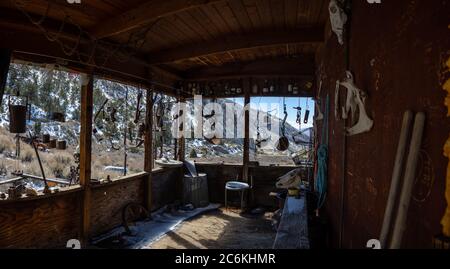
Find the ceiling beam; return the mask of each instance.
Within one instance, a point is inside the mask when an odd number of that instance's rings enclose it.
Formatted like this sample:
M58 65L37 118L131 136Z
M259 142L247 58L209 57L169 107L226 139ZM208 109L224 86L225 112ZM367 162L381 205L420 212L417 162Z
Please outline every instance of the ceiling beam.
M69 60L76 60L78 57L68 57L61 52L61 49L56 42L51 42L45 38L41 30L37 27L28 22L24 22L25 16L16 12L12 11L0 19L0 28L6 32L17 33L16 35L11 34L14 38L7 40L13 42L17 39L22 40L26 40L26 34L38 38L37 44L32 42L21 42L14 43L8 46L18 46L13 48L32 53L44 54L58 58L72 58ZM178 74L150 64L146 61L144 56L137 51L124 53L120 50L115 53L128 61L122 65L117 64L114 57L109 57L109 61L105 62L104 55L110 55L110 52L116 50L118 44L110 42L102 42L96 44L96 54L93 61L107 66L111 61L111 67L117 70L128 71L134 70L134 68L128 69L124 66L133 66L146 68L175 80L179 80L183 79ZM79 42L79 47L77 51L84 55L85 59L89 58L91 52L90 48L94 47L94 40L84 35L80 35L79 28L70 25L66 25L63 32L59 32L60 24L59 22L49 18L48 17L42 25L49 34L58 35L60 40L70 48ZM41 43L45 44L44 46L50 46L48 50L41 50ZM6 40L2 46L7 46Z
M127 11L91 29L90 33L99 39L112 36L129 31L159 19L185 10L212 3L222 1L224 0L172 0L156 1L149 1L133 9Z
M209 42L197 43L174 48L156 52L149 55L148 60L150 64L158 64L174 62L187 59L200 57L220 53L255 48L287 44L310 43L324 42L324 29L323 25L318 27L309 27L286 31L260 32L250 33L243 35L228 35Z
M314 77L315 68L314 57L313 55L305 55L305 56L297 58L271 59L260 60L244 63L235 63L214 67L205 67L193 69L186 72L182 75L186 80L193 81L198 81L220 79L229 79L249 77L265 77L308 78Z
M55 64L61 67L80 72L88 73L92 71L99 77L131 85L149 88L156 83L158 88L163 92L177 81L176 77L168 72L157 67L149 66L145 64L138 58L131 58L125 62L118 60L114 57L110 57L110 60L105 63L103 53L99 52L94 55L91 62L80 62L76 55L67 56L56 42L50 42L39 32L24 28L19 30L16 28L6 28L4 24L0 23L0 40L3 40L0 46L0 48L11 48L14 52L12 57L16 60L20 60L42 64ZM153 74L158 74L153 79L149 74L150 69ZM99 66L94 63L104 63ZM167 90L168 94L173 90ZM84 54L89 55L85 50ZM86 59L89 57L82 57ZM165 85L169 86L164 88Z

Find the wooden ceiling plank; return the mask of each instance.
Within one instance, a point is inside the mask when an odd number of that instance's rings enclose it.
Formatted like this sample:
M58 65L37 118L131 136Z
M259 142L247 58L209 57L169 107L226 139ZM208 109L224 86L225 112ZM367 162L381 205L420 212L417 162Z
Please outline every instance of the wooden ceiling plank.
M286 18L286 22L285 22L288 29L293 29L297 27L296 22L298 21L297 20L298 0L285 0L285 4L286 10L285 8L286 13L285 18Z
M149 55L149 63L156 64L171 62L213 54L223 52L240 50L248 48L253 48L291 43L316 42L323 42L324 37L323 30L323 26L299 29L292 31L284 31L266 32L252 33L244 35L228 35L212 41L201 44L196 43L190 45L186 45L171 49L156 52Z
M242 0L232 0L228 2L234 14L236 19L238 22L242 30L243 28L244 32L251 32L253 28L252 24L250 19L246 8L242 2Z
M194 9L190 11L195 19L198 23L200 25L208 32L210 36L214 37L214 38L220 35L220 31L216 26L210 19L203 11L202 9L198 8Z
M227 24L232 32L237 34L241 34L243 32L233 12L227 2L220 2L216 4L216 9L221 12L219 12L220 15Z
M223 34L231 32L230 28L220 15L214 5L203 5L205 6L201 6L202 11L209 17L211 21L219 30L221 34Z
M176 15L185 23L202 39L206 41L207 40L213 39L213 37L197 20L192 16L191 12L180 12L180 13Z
M177 15L173 15L171 18L172 23L181 31L185 33L189 38L190 42L198 42L203 39L201 37L191 26L190 26L186 24L186 22L176 14Z
M182 31L177 27L172 24L170 20L164 19L160 21L159 27L160 27L162 31L166 32L172 39L177 40L178 45L179 44L183 44L187 43L192 42L192 39L185 33L187 32Z
M98 38L103 38L115 35L132 30L141 26L149 23L158 19L206 4L209 4L223 0L166 0L164 1L148 1L140 6L127 11L95 27L91 31L91 33Z
M252 24L253 28L257 29L261 29L263 25L259 14L257 6L255 1L259 1L257 0L244 0L244 5L246 6L248 14Z
M271 15L269 0L258 0L260 1L256 1L258 11L262 22L265 29L271 29L273 25L272 20L273 22L272 13Z
M270 2L270 6L273 18L274 18L274 23L276 28L279 29L285 29L286 27L285 22L284 3L284 1L276 0L271 0Z
M306 2L306 0L299 0L297 12L297 25L307 25L311 23L308 20L308 16L310 7Z
M165 41L164 42L163 44L167 47L165 48L173 46L172 44L177 44L181 45L183 43L181 43L170 33L166 31L158 25L154 25L152 28L151 32L156 35L159 35L161 40Z

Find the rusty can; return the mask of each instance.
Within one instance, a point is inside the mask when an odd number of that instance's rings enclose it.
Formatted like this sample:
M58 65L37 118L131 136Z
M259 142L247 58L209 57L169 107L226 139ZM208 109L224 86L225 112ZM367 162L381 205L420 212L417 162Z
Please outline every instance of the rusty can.
M14 134L21 133L25 133L26 131L26 124L27 110L27 106L23 105L9 105L10 117L10 126L9 124L10 133L16 133Z
M55 139L51 139L49 143L49 148L56 148L57 144L57 140Z
M50 141L50 135L48 134L44 134L42 139L43 141L41 142L45 143L49 143Z
M59 150L66 150L67 148L67 142L64 140L59 140L58 139L56 148Z

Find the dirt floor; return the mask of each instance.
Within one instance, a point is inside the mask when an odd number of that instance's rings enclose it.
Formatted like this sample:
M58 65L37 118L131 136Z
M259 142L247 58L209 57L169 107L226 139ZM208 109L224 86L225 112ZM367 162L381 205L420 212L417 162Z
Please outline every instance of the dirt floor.
M276 233L272 228L270 218L272 214L268 213L259 216L245 215L239 215L237 211L225 211L222 209L212 211L194 218L185 222L174 231L170 232L158 241L149 246L154 249L268 249L272 248Z

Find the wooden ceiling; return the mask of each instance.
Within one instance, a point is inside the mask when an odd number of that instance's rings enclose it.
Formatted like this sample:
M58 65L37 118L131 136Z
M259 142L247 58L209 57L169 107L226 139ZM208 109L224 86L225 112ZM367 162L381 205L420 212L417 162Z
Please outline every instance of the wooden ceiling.
M210 67L216 75L221 67L229 73L234 66L259 62L293 60L298 59L300 64L309 66L299 68L298 75L312 75L315 62L310 60L324 38L324 30L328 16L328 0L151 0L81 0L81 4L69 4L67 0L1 0L0 5L0 28L13 25L24 27L35 27L24 13L30 14L35 21L46 16L42 23L50 31L58 32L64 22L64 32L68 38L77 39L77 27L84 30L91 38L114 44L119 44L128 49L146 65L164 70L181 78L188 76L196 77L195 70L207 74ZM295 70L285 70L286 74L296 74Z

